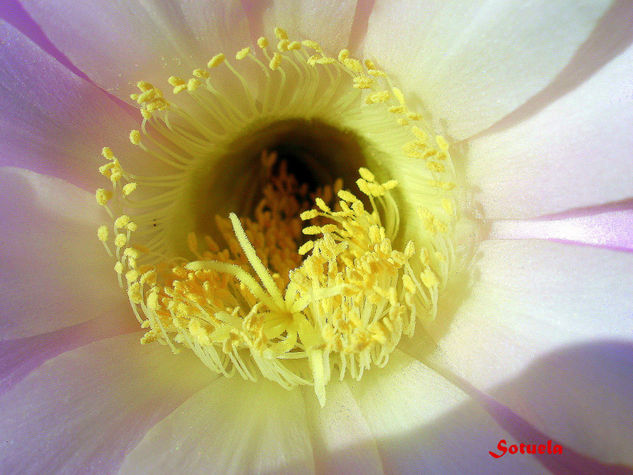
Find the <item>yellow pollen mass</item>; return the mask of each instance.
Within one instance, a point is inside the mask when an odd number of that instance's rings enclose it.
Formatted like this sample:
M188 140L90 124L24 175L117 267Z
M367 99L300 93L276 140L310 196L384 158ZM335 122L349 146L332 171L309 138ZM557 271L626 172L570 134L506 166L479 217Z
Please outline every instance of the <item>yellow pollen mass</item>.
M311 39L290 39L285 29L275 28L276 45L262 36L253 44L233 53L237 61L227 61L224 52L214 56L204 68L193 69L191 78L168 76L166 96L150 82L138 81L138 92L131 95L144 118L137 128L129 132L129 139L143 159L128 171L129 158L104 146L102 156L109 161L98 169L111 188L99 188L94 195L112 221L98 228L97 237L115 261L114 272L144 333L141 344L167 344L173 351L190 350L212 371L227 377L236 375L247 380L269 379L288 389L303 385L312 386L319 403L326 404L326 388L331 379L361 379L365 371L386 365L402 339L413 335L418 319L427 322L436 317L438 295L448 279L454 257L451 238L457 213L452 191L456 182L446 140L430 132L421 115L410 109L404 93L372 61L353 58L348 48L332 55ZM326 157L320 166L333 169L332 183L303 183L292 171L297 164L266 148L280 139L268 130L299 118L307 124L322 122L356 142L363 152L350 173L340 163L349 159L334 141L319 139L335 158ZM401 225L402 205L418 213L418 220ZM306 164L322 160L308 149ZM261 150L241 149L251 142ZM152 163L145 175L144 161ZM251 159L261 152L260 162Z

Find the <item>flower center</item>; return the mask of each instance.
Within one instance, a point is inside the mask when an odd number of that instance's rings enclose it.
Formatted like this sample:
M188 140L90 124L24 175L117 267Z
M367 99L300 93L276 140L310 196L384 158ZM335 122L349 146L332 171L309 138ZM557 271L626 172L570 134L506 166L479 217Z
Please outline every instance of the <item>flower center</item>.
M332 377L360 379L372 365L384 366L403 336L413 336L416 320L435 319L438 293L449 277L453 255L452 232L456 218L453 168L445 139L425 133L421 116L409 110L403 94L373 62L354 59L346 49L329 58L315 41L290 41L283 30L276 28L277 51L271 53L266 38L258 39L258 52L247 47L237 52L235 64L219 53L189 79L169 77L175 98L168 101L159 89L144 81L137 83L140 92L131 96L140 106L143 119L140 129L131 131L129 140L141 150L138 158L127 160L125 169L107 146L102 153L108 161L99 171L112 182L112 190L98 189L95 197L112 218L113 237L105 224L98 229L98 237L113 257L118 278L145 333L141 343L159 342L170 346L174 352L189 347L212 371L228 376L237 373L246 379L268 378L289 389L298 385L312 385L321 404L325 404L325 387ZM343 187L355 180L357 192ZM142 173L128 171L128 166L139 168Z

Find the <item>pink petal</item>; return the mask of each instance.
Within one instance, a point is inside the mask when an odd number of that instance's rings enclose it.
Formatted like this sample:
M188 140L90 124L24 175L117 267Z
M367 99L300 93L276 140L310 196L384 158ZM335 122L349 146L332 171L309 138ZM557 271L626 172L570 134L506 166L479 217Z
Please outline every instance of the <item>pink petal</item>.
M174 356L167 347L156 345L141 345L139 341L140 333L103 340L63 354L47 362L0 398L0 431L3 435L3 442L0 446L0 459L5 473L115 473L124 457L138 442L146 431L177 407L185 400L210 382L210 373L191 353Z
M602 208L595 211L589 209L584 212L570 213L531 220L499 220L492 223L488 239L545 239L577 244L604 247L616 250L633 251L633 209L609 208Z
M0 341L0 394L6 392L25 377L32 371L48 360L60 354L98 340L126 333L139 331L139 326L136 320L129 315L128 309L122 308L120 313L116 312L100 315L92 320L48 333L12 340Z
M70 0L51 2L39 0L23 1L25 8L56 46L78 67L100 86L126 100L138 80L146 80L161 88L168 87L167 78L172 75L190 77L192 69L203 67L212 56L221 51L231 54L249 42L250 38L245 15L239 1L212 2L197 0L181 2L145 1L134 0L122 3L93 0L78 2Z
M471 141L468 147L467 180L477 191L475 199L481 202L486 218L523 218L555 213L573 208L597 205L633 197L633 174L631 170L633 103L630 79L633 74L633 47L629 47L588 80L535 115L508 129L484 135Z
M138 122L100 90L84 80L77 77L8 24L0 24L0 164L27 168L50 175L61 177L90 190L103 185L103 178L97 173L97 167L104 163L99 155L102 147L107 145L123 155L131 155L135 152L127 137L130 129L138 127Z
M0 168L0 220L3 224L2 243L0 247L0 273L3 291L3 317L0 321L0 339L16 339L45 333L99 317L105 317L122 312L130 318L134 318L126 304L127 298L118 287L112 262L96 237L96 227L106 219L92 195L61 180L14 168Z

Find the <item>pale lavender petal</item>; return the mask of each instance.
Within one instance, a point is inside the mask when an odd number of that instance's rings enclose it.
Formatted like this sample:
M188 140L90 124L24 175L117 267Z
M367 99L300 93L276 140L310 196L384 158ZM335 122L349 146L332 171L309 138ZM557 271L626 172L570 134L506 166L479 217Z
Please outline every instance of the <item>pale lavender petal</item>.
M72 64L50 41L44 34L41 29L28 14L21 5L18 0L4 0L0 5L0 18L10 24L26 36L44 51L50 55L75 74L86 79L87 77Z
M431 113L438 130L456 139L464 139L486 129L521 105L549 84L564 68L610 7L611 2L595 1L535 1L527 3L521 0L458 1L414 0L395 2L377 1L371 15L365 45L366 54L394 75L410 99L418 99L421 107Z
M545 239L569 243L609 248L614 250L633 251L633 209L622 209L610 211L603 211L596 214L589 213L569 216L544 218L529 220L499 220L491 223L488 239Z
M28 168L45 174L59 177L90 190L103 185L103 178L97 173L97 168L104 163L100 155L101 148L106 145L125 156L133 156L137 153L128 140L129 129L138 128L138 121L96 87L77 77L8 24L0 23L0 164Z
M65 328L49 333L13 340L0 341L0 394L6 392L44 362L60 354L101 339L108 338L121 334L140 331L138 323L131 315L128 308L122 307L120 312L100 315L92 320Z
M139 344L140 332L99 341L63 354L45 363L0 397L0 432L3 438L0 447L0 468L3 473L115 473L128 452L140 441L147 430L165 417L194 393L210 383L212 375L190 352L175 357L167 347L156 344L144 345Z
M630 46L584 83L526 120L510 128L487 134L470 141L466 146L468 157L466 179L475 191L475 199L481 203L485 216L490 219L527 218L562 212L569 209L592 206L633 198L632 152L633 148L633 87L630 80L633 75L633 46Z
M0 251L0 279L3 292L3 316L0 322L0 340L22 338L49 332L102 316L125 312L130 318L134 318L126 303L128 298L118 287L112 261L96 236L96 228L107 218L96 202L94 196L61 180L14 168L0 168L0 221L3 227Z
M348 47L357 4L357 0L303 0L299 2L292 0L278 0L270 3L269 7L263 13L263 22L264 30L268 35L277 26L284 28L291 38L299 40L309 39L319 42L328 54L335 55L342 49Z
M630 338L633 342L633 272L633 254L583 246L574 246L542 240L483 241L471 269L474 275L471 287L447 292L447 297L441 300L436 321L424 326L438 345L435 357L449 362L459 369L458 373L477 387L486 391L517 375L537 357L557 350L568 345L608 338Z
M212 56L223 51L229 55L249 43L250 38L247 21L239 1L235 0L216 2L197 0L183 2L145 1L105 2L97 0L84 1L64 0L53 2L42 0L26 0L21 3L51 40L72 62L98 85L126 101L137 81L146 80L161 88L168 88L167 79L172 75L190 77L193 69L203 67Z
M528 445L543 445L545 449L544 453L538 453L538 447L534 457L554 474L576 474L583 473L620 475L633 474L633 469L620 464L609 464L575 451L550 435L541 431L508 407L489 395L479 390L463 379L453 374L445 368L432 366L432 368L472 396L478 403L482 405L499 425L521 443ZM541 405L551 408L552 404L550 397L552 390L540 390L537 400L541 401ZM498 456L509 458L523 457L527 455L520 453L513 455L496 446L491 448L491 452ZM559 401L561 407L552 410L551 418L556 419L560 417L556 412L565 412L565 402ZM595 434L596 428L591 426L587 434ZM558 453L553 449L557 445L561 446L562 453ZM513 387L515 382L504 384L504 388ZM505 449L509 448L511 442L506 440ZM496 392L507 392L506 388ZM558 361L553 358L554 366ZM599 401L598 406L603 405Z

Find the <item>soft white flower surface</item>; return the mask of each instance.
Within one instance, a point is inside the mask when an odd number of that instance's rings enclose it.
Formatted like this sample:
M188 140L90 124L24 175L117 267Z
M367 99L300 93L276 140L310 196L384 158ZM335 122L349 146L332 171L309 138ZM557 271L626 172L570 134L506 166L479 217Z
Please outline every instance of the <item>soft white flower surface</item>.
M530 240L485 240L486 232L508 219L523 219L633 198L631 166L633 47L624 41L611 48L604 30L626 37L631 7L599 1L364 2L274 1L269 3L180 1L22 1L22 5L58 49L91 80L80 79L8 23L0 24L0 189L2 233L0 244L2 315L0 323L0 471L8 473L281 473L542 473L546 469L563 473L575 464L606 469L608 463L632 466L633 360L633 253L540 240L538 231L524 233ZM139 113L123 103L139 78L162 85L170 74L185 75L221 50L231 54L281 24L292 37L317 39L333 55L348 45L377 62L394 77L407 96L452 143L451 151L465 190L473 197L463 211L480 210L482 239L471 263L472 276L444 290L437 318L400 346L385 369L373 369L358 382L331 382L327 387L327 405L321 409L310 387L286 392L276 384L214 377L191 353L173 355L164 345L138 345L139 330L94 232L102 217L94 201L100 146L109 145L121 155L136 153L127 139L128 130L138 127ZM502 438L510 443L531 442L484 408L480 394L490 395L544 435L565 445L566 459L520 455L493 460L488 454ZM550 92L541 108L530 102L582 60L588 43L609 52L577 72L584 80Z

